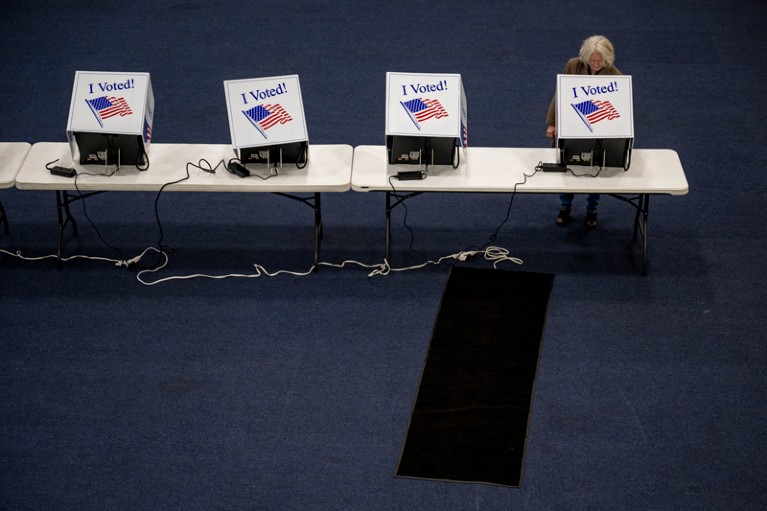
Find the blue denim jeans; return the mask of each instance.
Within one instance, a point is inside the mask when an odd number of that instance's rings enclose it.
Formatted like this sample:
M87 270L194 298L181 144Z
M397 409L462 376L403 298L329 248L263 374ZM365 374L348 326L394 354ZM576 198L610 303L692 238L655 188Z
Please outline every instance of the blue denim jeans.
M599 194L588 194L586 210L597 212L600 196ZM571 208L572 202L574 198L574 194L560 194L561 208Z

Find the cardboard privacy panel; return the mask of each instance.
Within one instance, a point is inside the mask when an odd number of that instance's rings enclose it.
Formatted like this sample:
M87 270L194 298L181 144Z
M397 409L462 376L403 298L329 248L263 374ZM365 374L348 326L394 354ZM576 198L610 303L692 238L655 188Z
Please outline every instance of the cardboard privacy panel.
M135 147L134 152L146 154L149 149L152 131L154 111L154 98L149 74L135 72L104 72L76 71L67 126L67 136L72 150L73 160L85 160L87 155L80 155L77 140L89 135L92 140L113 140L104 145L114 145L119 136L124 136L119 140L130 140ZM116 163L112 158L100 157L100 163Z
M459 139L462 147L467 147L467 104L461 76L457 74L428 74L388 72L386 76L387 83L386 104L386 136L449 137Z
M614 76L604 75L565 75L559 74L557 78L556 110L557 114L557 137L567 139L577 139L592 138L596 139L613 138L634 138L633 97L631 76L625 75Z
M298 75L283 76L224 81L224 83L232 144L235 151L244 148L270 146L298 142L309 142Z

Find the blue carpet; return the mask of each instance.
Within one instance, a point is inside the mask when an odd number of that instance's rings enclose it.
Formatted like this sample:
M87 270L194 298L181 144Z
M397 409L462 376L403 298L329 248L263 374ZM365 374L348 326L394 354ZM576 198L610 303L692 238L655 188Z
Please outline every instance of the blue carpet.
M156 98L155 143L230 143L223 80L299 74L310 143L383 144L386 71L461 73L468 100L470 146L546 147L545 116L558 74L586 36L604 32L615 44L619 69L633 77L636 148L671 148L678 152L691 189L684 197L652 197L649 276L640 277L636 247L630 243L633 212L618 201L603 199L597 230L555 227L558 199L553 196L519 196L494 242L524 260L524 272L556 274L539 361L520 488L396 478L397 464L449 268L440 267L369 278L365 269L324 269L308 277L177 281L146 288L131 270L79 260L58 271L50 260L30 262L0 254L0 509L99 509L630 510L765 509L767 502L764 390L767 386L767 349L764 338L767 172L764 71L767 66L767 4L763 1L573 1L390 2L141 0L97 5L87 1L37 2L7 0L0 11L0 41L4 78L0 83L0 141L64 141L75 70L150 72ZM307 207L271 195L166 193L159 203L166 243L175 250L162 276L253 271L253 265L306 271L312 260L312 217ZM508 195L429 194L407 204L416 250L435 258L486 242L507 214ZM381 263L384 250L384 196L351 192L323 195L323 261ZM155 193L113 194L89 199L87 212L108 242L130 257L160 239L153 211ZM53 253L55 243L54 193L0 189L11 232L0 236L0 248L34 257ZM66 241L67 252L113 256L75 207L81 233ZM417 261L400 211L393 212L392 259L403 264ZM581 215L586 201L577 196L573 212Z

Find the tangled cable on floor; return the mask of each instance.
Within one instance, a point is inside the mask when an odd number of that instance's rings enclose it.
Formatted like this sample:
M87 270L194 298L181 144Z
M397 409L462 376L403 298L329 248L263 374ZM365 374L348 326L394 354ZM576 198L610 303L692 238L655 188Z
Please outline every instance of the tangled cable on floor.
M495 270L500 263L507 262L517 265L522 265L523 261L519 258L510 256L508 249L494 246L490 246L480 250L467 250L415 265L404 267L392 267L386 258L383 263L373 264L368 264L352 260L347 260L340 263L322 262L312 266L306 271L281 270L270 272L263 265L254 264L255 273L236 273L217 275L199 273L186 275L175 275L151 280L145 279L147 275L158 272L167 267L169 260L168 253L155 247L148 247L134 257L127 259L117 259L79 254L61 258L62 263L78 259L108 262L119 268L133 269L149 252L154 252L160 255L160 261L152 267L139 270L136 275L137 280L143 285L150 286L175 280L188 280L198 278L214 279L275 277L282 275L289 275L301 277L309 275L320 267L344 268L350 265L354 265L371 270L367 277L384 276L399 272L411 271L430 266L437 266L449 261L464 262L481 255L485 261L491 261ZM1 253L27 261L38 261L58 258L55 254L33 257L23 256L20 251L12 252L0 249Z

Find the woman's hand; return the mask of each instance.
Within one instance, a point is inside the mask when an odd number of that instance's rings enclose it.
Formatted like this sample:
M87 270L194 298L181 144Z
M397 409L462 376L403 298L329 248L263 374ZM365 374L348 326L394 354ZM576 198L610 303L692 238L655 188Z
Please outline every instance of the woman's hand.
M547 127L546 136L549 138L554 138L556 135L556 127L554 126L549 126Z

